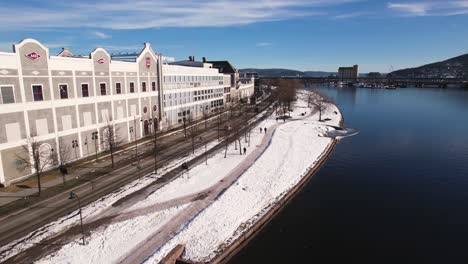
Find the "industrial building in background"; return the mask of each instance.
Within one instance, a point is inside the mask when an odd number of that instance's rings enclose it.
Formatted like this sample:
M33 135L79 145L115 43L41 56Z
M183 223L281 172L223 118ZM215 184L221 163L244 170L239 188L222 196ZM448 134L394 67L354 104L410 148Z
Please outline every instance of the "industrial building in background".
M345 82L354 82L358 80L359 76L359 66L357 65L352 66L354 67L340 67L338 70L338 77L340 81Z

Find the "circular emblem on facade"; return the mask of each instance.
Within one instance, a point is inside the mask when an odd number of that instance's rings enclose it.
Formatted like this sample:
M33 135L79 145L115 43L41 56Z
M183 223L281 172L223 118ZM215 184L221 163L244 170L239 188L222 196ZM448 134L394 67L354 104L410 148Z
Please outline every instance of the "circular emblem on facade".
M143 108L143 112L146 114L148 110L146 106Z
M99 64L103 64L107 61L105 59L101 58L102 59L98 59L97 61Z
M146 57L146 67L149 68L151 67L151 58L150 57Z
M39 59L41 57L38 53L34 52L32 52L30 53L25 55L26 57L34 61L35 60Z
M157 106L155 105L153 105L153 111L156 112L157 110Z

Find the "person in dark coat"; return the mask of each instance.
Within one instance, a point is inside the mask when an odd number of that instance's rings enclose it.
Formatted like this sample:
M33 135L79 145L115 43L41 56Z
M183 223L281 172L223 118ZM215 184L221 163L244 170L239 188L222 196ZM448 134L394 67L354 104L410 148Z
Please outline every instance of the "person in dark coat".
M245 156L246 154L246 150L248 150L244 147L243 149L244 153Z
M261 134L263 130L261 129L263 128L260 128L260 132Z
M264 129L266 135L267 130L266 126Z

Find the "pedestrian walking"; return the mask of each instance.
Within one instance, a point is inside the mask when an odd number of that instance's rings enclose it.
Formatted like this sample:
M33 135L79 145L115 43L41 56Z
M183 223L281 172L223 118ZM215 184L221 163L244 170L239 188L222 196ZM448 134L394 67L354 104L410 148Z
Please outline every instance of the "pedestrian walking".
M244 147L243 149L244 153L245 156L246 154L246 150L248 150Z
M266 126L264 129L265 135L267 131L267 130Z
M260 129L260 133L262 133L263 132L261 126Z

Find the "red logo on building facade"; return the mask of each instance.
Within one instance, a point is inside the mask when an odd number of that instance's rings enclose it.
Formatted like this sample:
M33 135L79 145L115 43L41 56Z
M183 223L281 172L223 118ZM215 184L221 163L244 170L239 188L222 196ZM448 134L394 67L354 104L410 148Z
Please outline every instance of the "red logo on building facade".
M100 59L96 61L100 64L104 64L106 62L105 59Z
M30 59L32 60L36 60L40 58L41 57L38 53L34 52L32 52L26 55L25 56Z
M146 57L146 67L149 68L151 67L151 58L150 57Z

